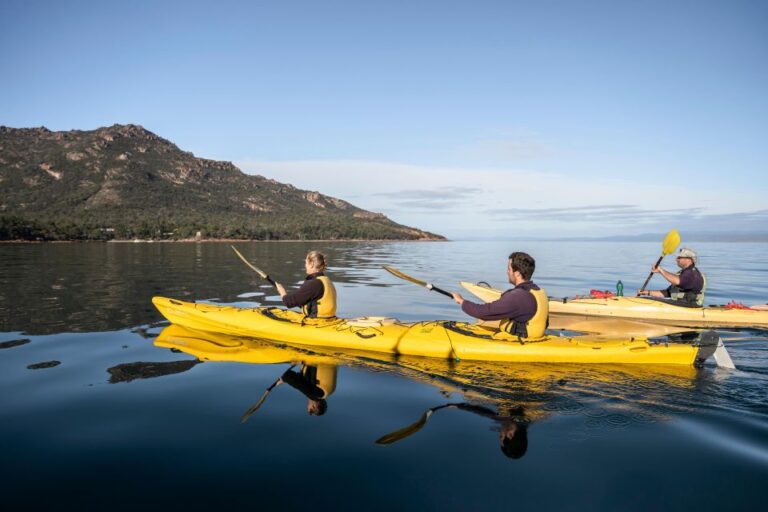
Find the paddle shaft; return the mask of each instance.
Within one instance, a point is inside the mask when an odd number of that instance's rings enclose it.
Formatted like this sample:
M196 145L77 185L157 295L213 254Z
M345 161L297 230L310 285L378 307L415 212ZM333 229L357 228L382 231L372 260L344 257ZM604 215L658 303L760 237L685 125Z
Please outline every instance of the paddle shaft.
M454 298L452 294L446 291L431 284L427 284L427 289L434 291L435 291L446 296L450 298Z
M241 423L245 423L251 415L257 411L261 406L264 402L271 391L280 383L282 376L281 376L272 383L265 391L257 403L248 410L244 414L241 419ZM297 365L294 363L289 367L287 371L289 371Z
M655 272L650 272L649 275L643 285L640 289L639 291L644 291L654 273ZM659 266L662 261L665 255L661 255L654 266L654 268Z
M263 279L267 281L277 290L277 285L275 281L267 274L261 270L255 267L249 262L247 260L233 245L231 247L237 255L247 266L253 270Z
M431 290L435 291L448 297L453 298L452 294L442 289L431 284L415 278L395 268L388 265L384 265L383 268L387 271L399 278L413 283Z

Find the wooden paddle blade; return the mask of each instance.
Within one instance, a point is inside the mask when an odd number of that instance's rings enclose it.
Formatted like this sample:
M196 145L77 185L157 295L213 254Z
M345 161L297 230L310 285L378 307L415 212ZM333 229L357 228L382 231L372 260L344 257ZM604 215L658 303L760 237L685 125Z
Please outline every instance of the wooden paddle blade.
M241 418L241 423L246 423L249 417L253 414L259 409L266 399L271 390L274 387L272 386L266 390L258 402L248 409Z
M247 260L234 246L230 246L233 250L242 261L259 275L263 279L271 281L268 276L267 273L258 268L254 266L249 262Z
M674 252L679 245L681 240L679 232L676 229L672 229L667 235L664 240L662 247L662 256L668 255Z
M403 439L419 431L425 424L433 412L433 409L428 409L421 417L418 421L408 426L388 434L387 434L376 440L376 444L387 445Z
M383 268L387 271L399 278L416 284L427 288L427 282L419 280L404 273L393 267L384 264Z

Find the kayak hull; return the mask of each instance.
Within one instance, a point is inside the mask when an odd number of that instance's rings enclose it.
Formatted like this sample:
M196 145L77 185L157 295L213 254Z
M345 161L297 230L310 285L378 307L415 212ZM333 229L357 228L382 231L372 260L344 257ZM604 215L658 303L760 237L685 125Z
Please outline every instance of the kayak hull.
M254 337L306 346L367 351L399 355L421 356L444 359L514 362L647 364L693 365L701 362L711 355L713 349L696 345L682 344L652 344L645 338L622 338L608 339L583 336L569 337L547 336L539 340L522 342L505 333L498 333L473 324L445 321L402 323L392 319L335 319L329 320L305 319L300 313L279 308L260 307L246 308L186 302L162 297L153 297L153 303L165 318L174 324L201 331L239 336Z
M607 298L599 298L549 299L549 315L564 315L646 321L666 325L696 328L733 327L768 328L768 311L756 309L728 309L724 307L690 307L674 305L663 301L639 297L611 297ZM485 302L494 301L503 293L499 290L462 281L460 285Z

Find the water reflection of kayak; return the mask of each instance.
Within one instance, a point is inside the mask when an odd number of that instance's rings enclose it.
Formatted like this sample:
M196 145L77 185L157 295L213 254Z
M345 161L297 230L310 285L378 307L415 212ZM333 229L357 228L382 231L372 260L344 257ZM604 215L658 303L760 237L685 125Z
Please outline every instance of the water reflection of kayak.
M447 393L463 393L467 399L484 399L520 402L524 397L528 401L540 394L553 389L588 394L586 390L604 384L612 386L611 397L620 398L615 392L619 386L627 385L637 392L639 386L645 390L691 389L698 372L694 367L678 365L634 365L612 364L595 365L534 363L528 364L463 360L457 363L450 360L409 356L398 356L351 350L338 352L329 349L311 348L266 340L200 331L172 324L163 330L155 340L155 346L182 351L202 361L221 361L257 364L286 364L354 366L380 371L396 372L414 380L432 385Z
M699 373L694 367L675 365L600 365L524 364L478 361L456 361L348 350L337 352L327 349L303 347L257 339L192 330L178 325L171 325L163 330L154 342L156 346L183 351L203 361L224 361L254 364L272 364L289 363L295 365L323 367L349 366L376 372L395 374L435 388L445 400L452 401L431 408L416 424L400 429L379 439L380 444L389 444L411 435L422 428L433 412L443 409L454 409L477 413L492 420L503 433L515 425L524 427L554 414L583 414L592 424L599 425L601 421L628 424L634 421L655 421L675 410L689 406L691 390L695 388ZM384 422L392 428L400 426L398 421Z
M643 320L661 324L688 327L768 327L768 310L757 307L744 309L719 306L694 307L677 305L666 300L641 297L613 297L603 298L586 297L561 299L550 298L549 305L550 315L575 315L583 317ZM463 281L460 285L485 302L490 302L499 298L503 291L481 285Z
M696 344L651 343L645 338L618 337L611 339L582 336L546 336L540 339L523 341L507 333L493 331L478 325L451 321L437 321L402 323L394 319L380 318L346 319L307 319L300 313L274 307L245 308L185 302L161 297L153 297L153 303L166 318L175 324L202 331L268 339L316 347L361 350L402 355L412 355L448 359L518 362L652 364L671 364L688 365L701 364L715 352L719 339L708 339L708 343Z

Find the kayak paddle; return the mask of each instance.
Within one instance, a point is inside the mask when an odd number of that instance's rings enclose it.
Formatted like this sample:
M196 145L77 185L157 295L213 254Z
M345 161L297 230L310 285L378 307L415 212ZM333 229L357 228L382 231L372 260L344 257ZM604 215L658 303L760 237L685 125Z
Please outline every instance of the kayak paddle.
M433 291L435 291L448 297L453 299L453 295L450 293L429 283L420 280L406 274L393 267L384 264L383 268L392 274L399 278L406 280ZM452 341L446 330L446 332L451 349L456 362L461 361L453 345Z
M409 281L418 285L424 287L429 290L435 291L448 297L453 298L452 294L444 290L433 285L433 284L422 281L406 274L393 267L384 264L383 268L392 274L401 279Z
M384 445L391 444L407 437L419 431L424 426L431 415L435 411L449 406L451 404L447 404L428 409L415 423L385 435L376 440L376 444Z
M233 246L230 246L233 250L242 261L249 267L253 270L263 279L269 282L273 287L277 288L275 282L267 273L251 264L251 263L247 261L245 257Z
M246 423L249 417L253 414L260 408L273 388L275 388L281 380L282 376L277 379L267 388L257 403L255 404L245 412L241 418L241 423ZM289 367L288 371L295 367L297 364L293 364Z
M654 267L658 267L665 256L672 253L677 248L680 243L680 237L679 233L676 229L672 229L666 236L662 245L662 253ZM655 272L650 272L645 282L639 291L643 291L648 284L654 273Z

